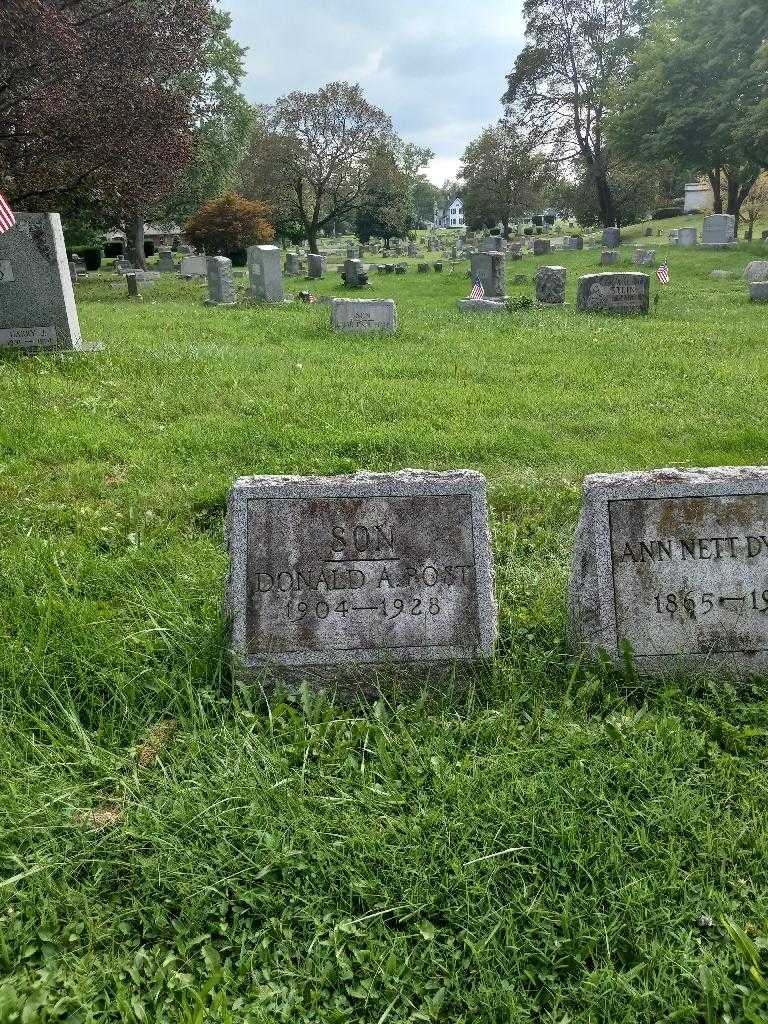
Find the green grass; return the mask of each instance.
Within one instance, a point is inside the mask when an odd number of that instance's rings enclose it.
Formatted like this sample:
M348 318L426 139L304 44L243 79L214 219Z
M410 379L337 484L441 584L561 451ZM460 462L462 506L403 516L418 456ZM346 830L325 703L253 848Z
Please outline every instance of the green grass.
M713 267L738 271L765 252L759 243L731 254L669 250L672 284L648 319L577 316L573 304L577 274L595 270L600 252L555 254L569 268L568 308L519 310L501 317L461 318L454 307L469 285L461 273L373 277L371 294L397 299L401 328L393 338L331 335L328 305L207 309L198 284L162 280L138 304L97 278L77 286L83 334L106 345L99 355L0 359L0 1022L84 1021L540 1022L747 1021L749 959L733 935L767 938L768 882L766 695L763 680L736 688L725 678L645 682L573 660L566 644L564 598L580 480L586 472L664 465L764 463L767 309L749 305L744 282L710 280ZM228 487L242 473L334 473L407 467L482 469L489 478L500 607L499 657L468 687L414 694L388 689L376 706L344 708L321 698L270 698L232 683L226 666L220 609L226 567L221 521ZM313 290L338 295L338 276L329 276ZM532 276L538 262L530 257L508 268Z

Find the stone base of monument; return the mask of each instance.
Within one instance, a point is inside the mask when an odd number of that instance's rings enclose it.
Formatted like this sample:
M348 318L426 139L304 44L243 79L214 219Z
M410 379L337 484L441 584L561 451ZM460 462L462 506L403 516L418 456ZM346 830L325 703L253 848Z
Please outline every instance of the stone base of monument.
M507 297L503 299L468 299L458 300L458 308L461 312L482 313L494 313L507 311Z
M698 248L710 250L730 250L738 247L738 240L732 240L727 242L698 242Z
M598 657L603 651L618 667L631 662L639 675L668 675L692 670L721 674L724 670L737 675L768 672L768 593L765 568L768 551L768 467L723 468L686 470L670 469L587 477L584 483L582 511L576 536L569 593L569 629L574 646Z
M277 680L374 693L384 679L403 676L414 682L471 667L492 655L498 626L484 477L473 471L436 473L408 470L389 474L359 474L343 477L244 477L235 482L228 499L226 532L230 561L226 600L235 675L247 681L272 683Z
M225 308L233 308L238 305L238 301L226 302L221 302L213 301L209 299L204 299L204 305L208 307Z

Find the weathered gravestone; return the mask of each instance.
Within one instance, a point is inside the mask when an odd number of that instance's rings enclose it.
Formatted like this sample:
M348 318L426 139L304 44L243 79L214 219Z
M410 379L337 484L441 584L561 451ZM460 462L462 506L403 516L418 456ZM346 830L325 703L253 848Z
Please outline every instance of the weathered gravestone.
M763 282L768 281L768 261L751 261L747 266L744 272L744 278L748 283Z
M586 275L580 278L578 283L577 308L582 311L627 314L647 314L649 310L650 280L648 274L615 272Z
M418 246L413 242L409 242L408 247L408 256L411 258L418 258L419 254Z
M429 273L429 265L426 263L419 263L417 267L418 273L425 274Z
M207 272L206 257L201 255L185 255L182 259L180 267L180 276L184 279L202 278L207 276Z
M667 469L648 472L590 476L585 480L583 506L574 549L569 600L571 633L575 642L594 653L602 649L618 664L630 648L639 672L656 675L698 668L744 672L768 672L768 468L725 468L687 470Z
M633 253L633 262L637 265L654 265L656 261L656 251L642 248L636 248Z
M0 235L0 350L9 349L31 352L50 350L82 350L86 347L82 341L60 218L58 213L17 213L16 226Z
M493 300L506 300L506 269L504 253L494 252L478 252L471 255L471 278L473 282L479 279L483 287L486 299Z
M443 269L443 263L441 262L436 262L433 267L435 273L442 273Z
M764 303L768 302L768 281L749 282L750 301L760 303Z
M679 229L674 229L669 231L668 238L670 246L677 246L679 243Z
M129 297L139 297L139 292L136 272L125 274L125 278L127 283L127 292Z
M678 228L678 238L677 243L679 247L695 247L697 244L697 229L693 227Z
M369 300L357 299L333 298L331 302L331 325L333 329L351 333L361 333L375 331L394 331L397 327L397 313L394 300L374 299Z
M568 247L573 250L583 250L584 246L584 240L582 236L570 236L568 240Z
M735 245L735 216L726 214L716 214L704 218L703 222L701 244L706 247L719 248L727 248Z
M368 281L368 276L365 270L363 262L358 259L347 259L341 272L343 280L350 287L363 287Z
M617 227L608 227L603 230L602 237L602 243L606 248L615 249L621 244L621 230Z
M173 253L169 250L160 250L158 268L159 272L164 273L174 273L176 270Z
M606 250L601 253L601 265L614 265L619 263L620 259L620 252L613 250Z
M533 255L536 256L547 254L551 251L551 244L549 239L544 239L536 238L533 242Z
M267 245L254 245L247 248L247 264L249 279L249 288L248 295L250 300L271 303L282 303L284 299L284 290L279 247Z
M492 655L497 627L485 479L471 471L436 473L407 470L396 473L324 478L255 476L238 479L229 494L227 515L227 535L230 563L226 595L232 651L239 673L274 674L296 679L337 678L346 671L370 681L372 665L398 666L411 672L477 660Z
M324 276L325 264L323 255L309 253L307 258L308 266L308 277L311 279L320 279Z
M285 260L285 274L289 277L296 277L300 275L301 271L301 264L299 255L296 253L287 253Z
M232 272L232 264L229 258L221 256L207 257L207 272L208 294L207 305L217 305L232 306L236 304L236 288Z
M562 305L565 301L565 295L567 275L566 268L555 266L540 266L537 271L535 277L536 297L538 302L549 305Z
M500 236L490 236L480 240L478 247L478 252L491 253L504 253L504 239Z
M405 275L408 269L407 264L403 263L398 263L395 268L396 275Z

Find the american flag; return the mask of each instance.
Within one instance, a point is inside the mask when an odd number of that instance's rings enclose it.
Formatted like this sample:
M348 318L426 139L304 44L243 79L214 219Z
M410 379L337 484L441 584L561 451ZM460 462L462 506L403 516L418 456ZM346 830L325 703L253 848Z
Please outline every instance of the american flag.
M484 289L479 276L475 280L474 285L468 299L475 300L479 300L484 298Z
M670 276L667 259L666 258L657 270L657 277L659 282L664 285L668 285L670 282Z
M16 220L14 215L10 207L4 197L0 193L0 235L15 226Z

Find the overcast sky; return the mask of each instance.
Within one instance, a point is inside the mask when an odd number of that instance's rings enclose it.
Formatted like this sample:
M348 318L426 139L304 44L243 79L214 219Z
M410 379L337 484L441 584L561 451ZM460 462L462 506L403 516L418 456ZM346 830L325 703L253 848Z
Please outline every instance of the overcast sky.
M399 133L407 140L431 148L437 155L427 172L436 185L455 175L465 144L501 115L499 99L506 87L505 77L522 45L521 0L463 0L281 0L221 0L221 5L233 15L233 36L248 48L245 93L253 102L270 102L293 89L311 91L332 80L359 82L368 98L390 114Z

